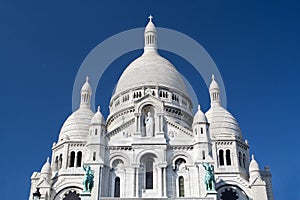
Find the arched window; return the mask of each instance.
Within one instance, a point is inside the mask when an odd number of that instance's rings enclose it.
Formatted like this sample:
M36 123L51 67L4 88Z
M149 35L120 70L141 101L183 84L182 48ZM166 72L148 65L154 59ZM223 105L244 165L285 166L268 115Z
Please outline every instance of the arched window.
M55 161L55 170L58 170L58 156L56 156Z
M201 127L201 134L203 134L203 127Z
M145 172L146 179L146 189L153 189L153 160L149 160L151 159L147 160L146 159L145 165L146 174Z
M59 161L59 166L58 166L60 170L62 167L62 154L60 154Z
M226 163L229 167L231 165L231 161L230 150L226 150Z
M96 152L93 152L93 161L97 160L96 159Z
M95 135L97 135L97 133L98 129L95 129Z
M179 182L179 197L184 197L184 180L183 176L180 176L178 180Z
M73 150L70 154L70 158L69 167L74 167L75 157L75 153Z
M79 167L81 167L82 157L82 153L80 150L77 154L77 162L76 166Z
M115 185L114 190L114 197L120 197L120 178L118 177L115 178L115 182L114 187Z
M220 166L223 166L224 164L224 151L223 150L219 150L219 162Z
M205 151L202 151L202 159L205 160Z
M195 133L197 136L197 129L195 127Z
M241 153L240 151L238 156L239 162L239 166L242 167L242 158Z
M244 153L243 156L243 167L246 168L246 158L244 157L246 157Z

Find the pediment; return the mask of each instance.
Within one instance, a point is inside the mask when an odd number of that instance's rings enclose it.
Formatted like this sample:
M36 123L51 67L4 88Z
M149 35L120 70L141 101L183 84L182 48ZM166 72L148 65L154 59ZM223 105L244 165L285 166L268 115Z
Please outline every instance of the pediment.
M51 186L49 182L44 178L42 178L42 179L37 185L38 188L50 188Z

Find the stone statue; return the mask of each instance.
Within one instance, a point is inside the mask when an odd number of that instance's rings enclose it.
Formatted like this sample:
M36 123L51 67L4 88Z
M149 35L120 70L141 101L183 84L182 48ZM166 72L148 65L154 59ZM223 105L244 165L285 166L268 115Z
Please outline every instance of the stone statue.
M83 168L85 172L85 175L83 180L83 184L84 188L83 191L86 192L91 192L92 189L94 185L94 172L89 165L85 167L85 165L83 165Z
M145 120L146 130L146 136L153 136L154 128L154 120L152 116L151 118L151 114L149 111Z
M208 163L204 163L203 166L204 167L206 172L205 176L204 181L206 185L206 190L209 191L214 191L215 189L215 184L214 169L213 165L212 165Z

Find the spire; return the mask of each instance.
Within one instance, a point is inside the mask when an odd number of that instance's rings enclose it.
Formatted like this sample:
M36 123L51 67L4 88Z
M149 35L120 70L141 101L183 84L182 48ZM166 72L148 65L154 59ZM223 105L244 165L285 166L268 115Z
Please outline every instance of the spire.
M90 77L86 76L85 82L82 87L81 92L81 99L80 108L84 107L85 108L90 108L90 99L92 94L92 90L90 85L89 82L89 78Z
M215 77L213 73L212 75L212 81L209 88L211 103L211 107L218 105L220 105L220 92L218 84L215 80Z
M155 26L152 21L153 18L151 14L148 18L149 18L149 21L145 29L144 36L144 41L145 39L144 45L145 43L144 50L145 52L154 51L158 50L157 49L157 32Z

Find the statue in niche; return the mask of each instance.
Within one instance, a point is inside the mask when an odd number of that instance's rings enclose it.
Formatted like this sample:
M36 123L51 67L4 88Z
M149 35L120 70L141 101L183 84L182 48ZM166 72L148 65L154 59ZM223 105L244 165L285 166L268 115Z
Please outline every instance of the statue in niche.
M91 192L92 189L94 185L94 172L89 165L85 166L84 164L83 167L83 168L85 172L84 180L83 181L83 185L84 187L83 192Z
M149 112L148 111L147 116L145 120L145 124L146 130L145 128L146 136L148 137L152 137L154 134L153 135L154 131L154 120L152 116L151 118L151 113Z
M206 186L206 190L209 191L214 191L215 189L215 183L214 170L214 166L209 163L204 163L203 166L206 172L204 179L205 184Z

